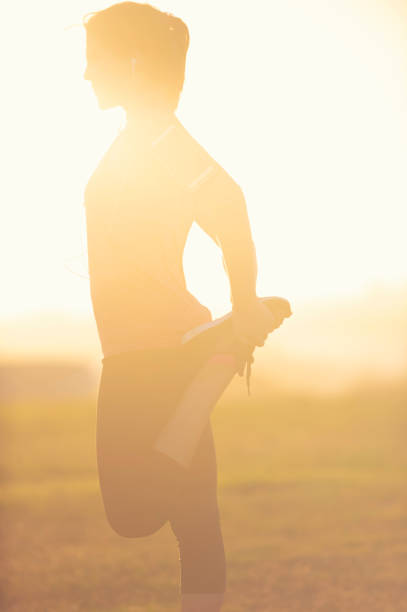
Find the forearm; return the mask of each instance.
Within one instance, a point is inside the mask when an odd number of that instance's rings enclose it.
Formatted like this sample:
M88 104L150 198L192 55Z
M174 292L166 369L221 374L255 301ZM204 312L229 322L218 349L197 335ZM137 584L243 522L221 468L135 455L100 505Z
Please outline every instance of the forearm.
M230 299L234 309L242 309L256 301L257 262L256 251L254 243L244 194L240 186L223 171L217 171L201 191L199 205L197 203L196 218L197 222L213 239L221 249L223 257L223 265L228 276L230 285Z
M243 309L257 299L257 294L256 290L258 269L257 259L255 245L251 239L247 239L241 242L236 235L234 242L223 242L222 247L223 263L229 279L230 289L230 299L234 310L239 310Z

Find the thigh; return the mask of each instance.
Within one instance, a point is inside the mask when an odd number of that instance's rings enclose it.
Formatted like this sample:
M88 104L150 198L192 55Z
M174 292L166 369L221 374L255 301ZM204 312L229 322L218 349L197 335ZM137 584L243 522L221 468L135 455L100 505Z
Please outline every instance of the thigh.
M213 352L216 334L211 334L185 346L172 349L155 349L126 353L104 359L98 393L96 443L99 481L107 517L118 522L129 522L132 515L136 524L142 514L159 513L163 520L171 504L180 497L179 490L183 490L182 495L205 492L206 497L216 491L217 471L214 444L210 420L202 435L189 470L178 469L178 464L152 451L152 447L159 433L173 413L184 389L202 363Z
M194 363L178 347L173 350L150 350L125 353L104 359L98 393L96 438L97 462L100 488L107 518L114 529L123 533L145 534L150 529L152 533L167 520L169 501L177 495L177 491L185 473L183 468L168 458L152 450L153 443L173 412L189 378L194 372Z
M104 360L99 387L97 406L97 430L98 454L105 462L124 461L131 466L142 452L151 445L156 433L164 423L176 398L176 385L170 375L169 368L173 362L169 355L151 351L117 355Z
M129 523L131 515L135 524L139 515L159 511L163 514L164 506L157 503L156 494L163 493L159 485L160 481L164 476L164 467L157 456L152 453L151 449L153 442L166 421L176 399L178 386L169 374L169 363L174 364L175 356L148 351L115 356L104 360L99 387L97 407L96 445L99 482L106 513L111 523Z
M137 466L137 461L146 450L151 449L157 436L173 413L184 390L207 355L208 348L190 344L187 351L178 346L173 349L153 349L120 354L104 359L99 386L97 405L97 441L98 457L103 465L114 464L125 465L135 470Z

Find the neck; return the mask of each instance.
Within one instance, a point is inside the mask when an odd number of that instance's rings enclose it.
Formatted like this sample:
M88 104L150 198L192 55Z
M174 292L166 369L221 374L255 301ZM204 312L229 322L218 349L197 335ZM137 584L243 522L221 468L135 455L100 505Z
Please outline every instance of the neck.
M164 108L156 106L157 107L151 106L135 106L126 109L127 119L125 129L128 130L137 132L141 134L145 132L149 133L153 130L159 129L168 125L176 121L174 111Z

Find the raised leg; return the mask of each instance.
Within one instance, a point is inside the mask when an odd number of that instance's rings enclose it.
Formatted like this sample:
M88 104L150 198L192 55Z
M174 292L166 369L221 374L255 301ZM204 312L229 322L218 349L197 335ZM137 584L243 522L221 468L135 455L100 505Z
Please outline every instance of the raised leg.
M188 385L173 415L155 441L154 449L172 458L185 468L189 467L197 445L210 416L212 410L237 371L236 357L230 353L218 353L208 359L194 378Z

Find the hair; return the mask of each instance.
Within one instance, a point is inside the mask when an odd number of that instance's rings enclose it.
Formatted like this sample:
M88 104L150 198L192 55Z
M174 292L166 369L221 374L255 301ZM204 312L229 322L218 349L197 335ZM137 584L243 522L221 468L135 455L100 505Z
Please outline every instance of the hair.
M175 110L178 104L185 78L186 57L190 41L188 28L182 20L168 12L163 12L148 4L127 1L116 4L97 12L88 13L83 17L82 22L85 27L87 36L94 38L110 53L119 60L130 61L133 56L141 60L143 78L148 88L163 101L166 107Z

